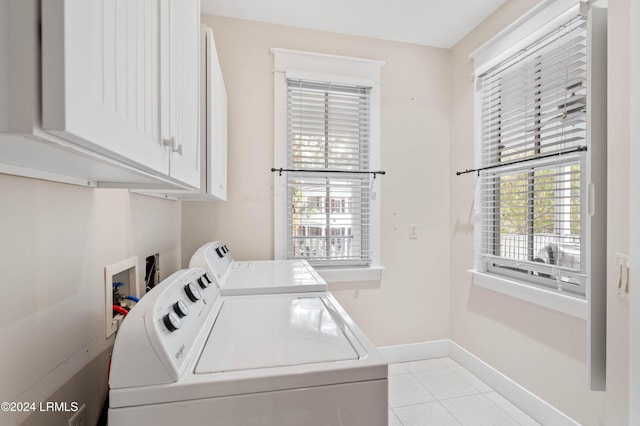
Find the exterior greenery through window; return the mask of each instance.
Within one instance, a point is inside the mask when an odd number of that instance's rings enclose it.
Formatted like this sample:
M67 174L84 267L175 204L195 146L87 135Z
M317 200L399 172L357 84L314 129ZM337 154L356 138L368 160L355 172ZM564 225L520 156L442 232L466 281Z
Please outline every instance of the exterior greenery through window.
M495 167L480 173L480 212L481 216L480 257L481 269L558 291L584 296L586 284L585 252L583 248L585 211L585 154L581 152L566 153L587 145L587 107L586 20L578 15L534 43L522 52L479 76L479 87L481 95L481 166Z
M287 79L287 167L304 171L287 173L287 227L288 231L287 258L303 258L318 266L368 266L371 262L369 244L371 176L364 174L339 173L346 171L369 171L370 97L370 88L360 86L308 81L297 79Z

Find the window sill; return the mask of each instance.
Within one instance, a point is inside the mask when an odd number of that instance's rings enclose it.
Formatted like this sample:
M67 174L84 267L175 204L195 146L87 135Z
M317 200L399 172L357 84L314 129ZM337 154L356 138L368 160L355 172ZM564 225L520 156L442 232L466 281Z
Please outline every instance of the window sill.
M314 268L327 283L342 282L365 281L379 281L384 267L380 266L370 266L372 267L358 268Z
M575 317L586 320L587 318L588 305L586 300L527 285L514 280L473 270L469 270L473 275L473 284L538 305Z

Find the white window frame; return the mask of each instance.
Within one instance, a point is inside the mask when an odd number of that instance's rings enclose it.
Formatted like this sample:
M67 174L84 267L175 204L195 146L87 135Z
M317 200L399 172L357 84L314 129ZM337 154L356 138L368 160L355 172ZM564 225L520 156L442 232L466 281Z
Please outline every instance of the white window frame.
M469 56L474 60L476 77L513 56L542 36L577 14L581 6L577 0L554 0L544 2L475 51ZM533 286L529 283L504 275L488 272L480 260L480 233L477 225L475 239L476 260L473 272L475 284L496 291L583 319L587 319L589 315L589 296L582 297L545 290L544 288ZM481 124L480 97L477 92L475 99L475 158L480 159L480 130ZM582 250L586 250L586 263L588 272L592 269L590 240L592 241L590 217L587 217L586 231ZM590 176L594 171L590 161L594 154L591 149L587 154L585 173ZM593 178L587 185L589 194L585 203L591 203L593 196ZM476 185L475 199L480 201L479 185ZM594 115L589 110L588 115ZM477 163L477 168L482 166ZM588 140L592 134L588 134Z
M286 167L287 151L287 79L297 79L367 86L371 87L370 98L370 170L380 170L380 77L383 61L324 54L277 48L271 48L271 52L274 56L274 168ZM329 267L317 268L322 277L328 282L359 281L379 281L383 268L380 262L380 176L373 180L370 223L371 266L365 267L333 268ZM287 207L286 178L274 172L274 259L287 259Z

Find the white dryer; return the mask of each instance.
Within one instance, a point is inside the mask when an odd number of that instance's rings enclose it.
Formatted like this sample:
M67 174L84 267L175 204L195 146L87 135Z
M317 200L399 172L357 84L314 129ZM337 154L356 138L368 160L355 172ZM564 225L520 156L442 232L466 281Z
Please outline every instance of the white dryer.
M324 280L307 261L302 259L288 260L242 261L235 261L231 252L223 242L215 241L206 244L199 248L191 258L189 267L199 267L207 271L208 275L218 287L222 295L257 294L296 292L303 292L326 291L328 286Z
M387 394L387 364L368 339L329 293L319 292L233 296L221 296L217 288L206 280L204 269L192 268L177 272L150 291L127 315L116 337L111 365L109 422L110 426L150 424L249 426L386 426L388 421Z

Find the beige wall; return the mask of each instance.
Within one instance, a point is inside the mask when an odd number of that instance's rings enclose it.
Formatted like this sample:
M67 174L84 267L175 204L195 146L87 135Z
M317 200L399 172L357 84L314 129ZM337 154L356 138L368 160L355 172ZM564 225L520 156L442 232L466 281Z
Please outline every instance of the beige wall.
M614 252L628 253L629 206L628 165L629 136L628 93L629 76L627 55L629 39L628 0L609 0L609 53L608 208L607 242L608 246L607 368L608 392L591 392L587 390L586 363L586 322L472 285L470 274L465 271L473 266L473 176L450 177L451 194L451 339L467 349L520 384L584 425L628 425L628 303L616 297L617 273L614 264ZM452 53L451 172L466 168L473 163L473 86L470 76L474 68L468 54L538 2L538 0L509 2L455 46Z
M0 174L0 197L2 204L0 211L0 278L3 294L0 300L3 344L0 348L0 401L46 401L52 394L55 401L87 403L87 424L95 424L106 394L107 355L114 339L105 339L104 324L104 266L138 255L140 262L140 283L144 279L144 257L159 251L161 258L161 273L164 278L180 266L180 203L129 194L126 190L94 189L16 177ZM29 418L28 424L66 424L68 414L37 413ZM12 424L7 414L0 413L0 424Z
M183 203L183 265L187 265L191 254L204 242L215 239L224 240L240 259L273 259L273 175L269 170L273 165L273 59L268 50L274 47L383 60L387 63L382 69L381 114L382 168L388 172L382 178L382 263L385 268L381 283L367 283L359 286L343 283L332 286L332 292L377 345L388 345L448 338L448 269L448 236L444 225L448 220L449 190L446 176L448 172L449 92L449 51L429 47L334 34L218 17L204 16L203 21L212 26L229 99L229 153L228 162L229 198L226 203ZM409 240L409 224L418 224L419 239Z

